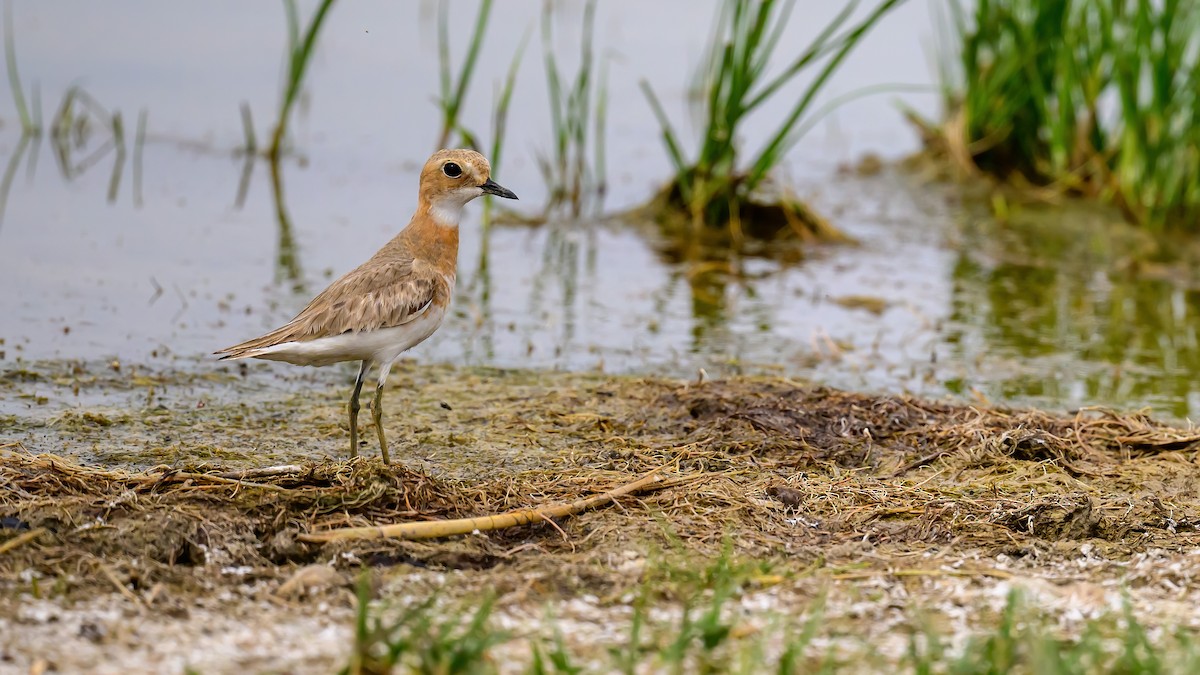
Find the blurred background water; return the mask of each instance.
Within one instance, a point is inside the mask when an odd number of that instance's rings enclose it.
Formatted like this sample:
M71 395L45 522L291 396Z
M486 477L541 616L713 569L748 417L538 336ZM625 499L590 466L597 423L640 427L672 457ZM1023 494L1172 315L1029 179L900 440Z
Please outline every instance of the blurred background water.
M688 119L690 81L708 43L715 2L609 0L598 5L595 27L598 55L605 65L609 100L605 218L552 218L540 225L480 225L480 204L467 207L455 312L435 337L411 352L420 361L696 376L767 369L847 388L990 398L1062 408L1084 405L1151 406L1160 414L1185 418L1200 409L1192 374L1200 358L1200 277L1188 263L1125 264L1135 245L1108 226L1113 216L1100 210L1071 209L1040 214L1031 226L996 225L988 208L960 199L958 190L892 164L921 148L919 137L900 113L900 104L937 119L934 2L910 1L888 16L847 60L822 96L827 100L881 83L928 87L861 98L836 109L789 154L779 177L859 244L812 247L798 264L745 256L700 268L669 256L650 225L619 215L651 198L672 172L639 82L647 79L677 119ZM278 203L264 161L244 162L241 105L248 104L259 139L266 138L279 105L286 38L285 12L278 3L209 2L198 5L129 0L121 2L12 3L12 26L21 79L37 88L42 117L49 120L70 88L78 84L106 113L121 112L126 154L104 149L108 131L81 124L69 158L57 153L47 139L23 141L9 92L0 93L0 149L8 191L0 225L0 368L42 359L110 359L210 369L208 353L283 323L326 283L364 260L406 223L415 204L417 171L439 136L437 3L336 3L322 32L295 119ZM497 3L463 113L466 126L488 130L497 90L520 43L529 40L516 82L497 180L521 195L520 214L540 215L548 193L535 159L549 150L549 112L538 37L542 3ZM553 2L554 49L568 70L577 58L583 2ZM836 3L801 1L780 45L805 45L834 16ZM449 1L450 54L461 60L478 4L468 0ZM761 118L783 115L796 98L792 92L766 105ZM145 148L131 152L140 112L145 112ZM290 242L280 238L279 203L291 217ZM744 143L756 146L770 129L748 125ZM855 170L867 153L884 159L882 170ZM293 258L281 268L281 244Z

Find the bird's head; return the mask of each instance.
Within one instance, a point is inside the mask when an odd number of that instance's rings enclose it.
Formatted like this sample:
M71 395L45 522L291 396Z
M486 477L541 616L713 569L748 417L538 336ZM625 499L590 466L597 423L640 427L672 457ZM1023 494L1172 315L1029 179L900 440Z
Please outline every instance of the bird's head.
M445 224L457 225L464 205L477 197L488 194L509 199L518 199L514 193L491 180L489 161L480 153L467 149L444 149L436 152L430 157L422 169L420 181L420 200L427 204L434 216Z

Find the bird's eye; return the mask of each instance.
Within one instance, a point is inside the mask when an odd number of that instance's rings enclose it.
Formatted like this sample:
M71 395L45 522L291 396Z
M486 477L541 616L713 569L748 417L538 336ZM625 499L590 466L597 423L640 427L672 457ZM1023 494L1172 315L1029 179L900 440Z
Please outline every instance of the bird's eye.
M451 162L447 162L443 167L443 171L446 176L453 178L459 178L462 174L462 168L457 163Z

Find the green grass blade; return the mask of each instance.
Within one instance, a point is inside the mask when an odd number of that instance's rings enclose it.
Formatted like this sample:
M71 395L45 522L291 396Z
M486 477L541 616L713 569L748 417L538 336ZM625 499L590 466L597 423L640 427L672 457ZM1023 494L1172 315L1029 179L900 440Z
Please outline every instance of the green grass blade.
M519 68L531 34L527 32L520 43L509 66L505 79L495 106L493 130L493 140L489 157L494 174L500 165L508 114Z
M760 91L746 106L747 111L753 110L772 96L783 86L792 80L796 75L825 54L831 37L852 15L858 4L859 0L851 0L818 35L810 46L782 72L776 77L767 83ZM835 40L834 45L839 44Z
M438 26L439 88L440 94L438 104L442 111L443 123L442 131L436 147L444 147L450 143L451 135L457 131L466 145L478 149L477 139L460 124L459 118L478 60L489 22L492 4L491 0L483 0L479 7L464 59L455 78L452 72L447 3L439 5Z
M486 32L492 4L492 0L482 0L477 16L467 54L461 69L454 95L454 100L456 104L456 110L460 106L465 95L474 71Z
M552 29L551 6L548 2L544 7L542 18L542 30L543 60L549 98L554 147L555 169L561 173L565 170L565 162L567 139L564 120L566 115L561 78L554 51Z
M650 105L659 123L662 136L677 175L677 182L684 195L685 201L690 201L690 188L686 179L688 165L681 148L676 135L661 103L646 80L641 80L640 86Z
M288 77L285 87L285 91L269 154L274 161L278 159L291 111L303 83L303 78L315 50L316 41L324 21L335 0L321 0L313 17L301 41L297 44L292 33L294 20L296 22L294 3L285 2L289 25L289 42L291 46L288 71Z
M784 152L790 148L789 141L794 142L792 131L795 126L826 82L867 32L885 15L904 0L885 0L855 28L848 34L836 42L841 46L809 86L786 120L756 158L748 172L745 181L747 190L752 192L768 171L780 161Z
M36 124L30 113L20 79L16 58L13 12L11 0L5 0L5 53L7 72L10 88L22 127L23 134L37 134L40 130L40 125Z
M450 46L449 41L448 12L448 2L441 2L438 7L438 22L437 26L438 34L439 80L440 94L439 103L447 120L450 120L450 107L452 99L451 93L452 83Z
M286 45L287 55L289 59L295 54L299 41L300 31L298 11L296 3L296 0L283 0L285 15L285 24L286 30L285 34L287 41Z
M603 64L601 72L595 112L594 151L595 160L594 169L598 197L602 200L607 190L606 151L607 109L608 102L607 87L607 64Z
M830 99L804 117L804 121L796 126L783 144L784 147L792 147L827 116L842 106L853 101L885 93L936 93L940 89L935 85L911 84L901 84L896 83L865 86L837 96Z

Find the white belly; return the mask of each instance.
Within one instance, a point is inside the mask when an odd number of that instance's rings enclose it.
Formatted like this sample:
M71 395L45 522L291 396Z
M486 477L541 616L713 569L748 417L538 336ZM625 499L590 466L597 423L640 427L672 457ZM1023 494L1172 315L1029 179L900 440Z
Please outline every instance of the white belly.
M287 342L272 346L250 355L256 358L288 362L295 365L322 366L344 361L365 360L380 364L391 363L403 352L425 340L436 331L444 319L446 308L445 304L432 306L408 323L394 327L365 332L349 333L311 340Z

